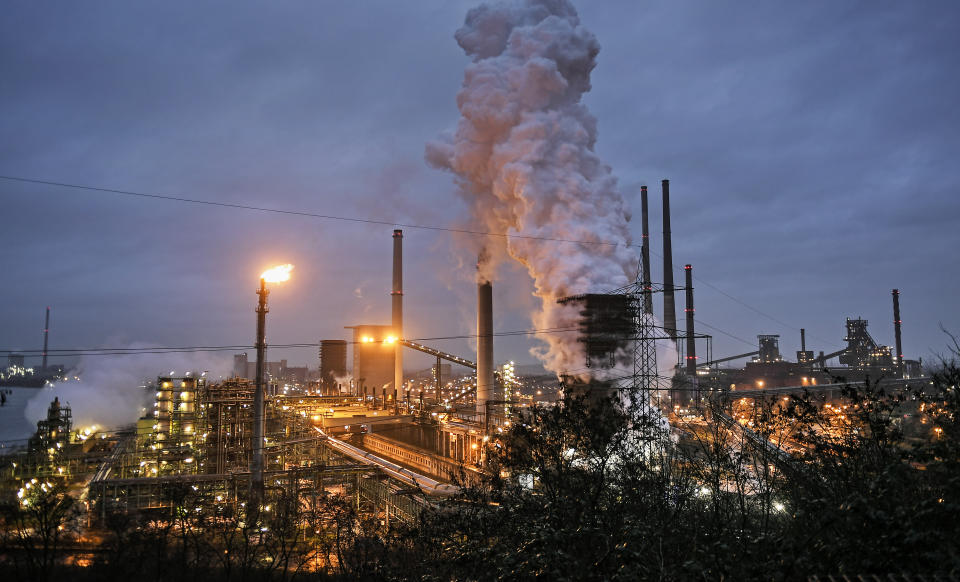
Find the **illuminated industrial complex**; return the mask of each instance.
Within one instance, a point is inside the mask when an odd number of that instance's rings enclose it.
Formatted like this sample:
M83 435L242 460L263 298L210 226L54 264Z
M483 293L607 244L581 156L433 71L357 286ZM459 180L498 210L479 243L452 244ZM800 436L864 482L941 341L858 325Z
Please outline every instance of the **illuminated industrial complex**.
M750 421L742 412L744 403L801 391L820 391L829 403L841 384L872 378L903 384L923 380L918 363L904 358L900 344L899 291L893 290L896 348L879 345L867 331L867 320L847 318L847 348L828 354L807 349L804 333L794 362L783 357L777 335L758 335L758 350L729 357L712 357L712 339L694 330L692 266L685 265L685 287L673 286L669 220L669 183L663 181L665 283L651 282L648 239L645 235L640 280L619 290L563 298L561 304L575 306L581 316L576 341L582 345L587 373L553 379L521 377L503 356L495 365L491 282L478 282L477 354L458 355L403 338L402 231L393 231L392 323L347 325L348 338L319 341L319 376L309 380L305 370L266 360L265 326L270 286L289 278L292 265L264 273L258 293L256 355L252 362L246 352L235 355L234 377L213 382L202 374L159 376L149 388L153 407L127 428L74 427L69 404L54 400L26 448L0 458L0 472L7 491L22 491L36 484L61 481L82 492L87 522L93 527L113 511L139 511L160 508L171 502L165 492L172 485L190 484L215 504L266 503L281 492L307 501L333 492L350 498L367 513L412 521L419 509L458 490L451 476L483 472L486 451L530 405L550 406L563 390L595 400L629 392L670 421L700 415L707 401L728 403L721 420L749 432ZM406 349L428 354L436 360L428 376L404 373L402 354ZM677 345L677 362L656 362L656 344L669 342ZM685 291L686 329L679 329L674 308L674 292ZM742 368L720 368L720 363L752 357ZM643 188L643 233L647 234L647 189ZM658 324L653 307L662 294L664 309ZM11 374L22 368L22 360L11 355ZM657 371L673 368L672 378Z

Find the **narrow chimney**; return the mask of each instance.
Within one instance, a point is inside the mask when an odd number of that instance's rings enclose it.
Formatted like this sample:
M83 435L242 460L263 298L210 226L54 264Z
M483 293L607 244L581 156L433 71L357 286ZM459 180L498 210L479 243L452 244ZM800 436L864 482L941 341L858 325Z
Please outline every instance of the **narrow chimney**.
M901 327L901 322L899 302L899 289L893 289L892 292L894 316L895 346L896 351L894 363L895 363L896 367L902 371L903 361L902 346Z
M674 283L672 261L672 248L670 222L669 189L669 180L664 179L662 183L663 251L664 287L663 295L664 299L664 326L671 339L675 342L677 341L677 330L676 311L674 293Z
M264 470L265 466L264 453L265 409L265 389L264 384L266 351L265 334L265 316L268 311L267 302L269 291L265 286L265 280L260 278L260 287L257 293L259 297L256 311L257 315L257 331L255 347L257 354L253 411L251 470L250 492L254 502L254 506L258 509L264 493Z
M41 372L45 372L47 368L48 362L48 337L50 318L50 306L46 307L46 312L44 332L44 340L42 357Z
M685 267L685 283L686 287L685 291L686 305L685 311L686 319L686 368L688 376L692 379L696 379L696 362L697 358L696 354L694 312L694 303L692 279L692 266L688 263Z
M805 353L806 352L805 333L805 329L801 327L800 333L801 331L801 351Z
M647 186L641 186L642 224L642 243L641 247L642 277L641 283L643 292L643 312L651 316L653 312L650 256L650 251L648 209L648 193Z
M490 411L490 405L486 404L495 400L494 371L492 297L492 287L491 282L478 278L477 360L477 396L476 405L478 414L483 416L483 423L489 427L489 422L486 416Z
M693 323L693 267L688 265L683 268L686 276L687 292L687 306L686 310L687 318L687 375L693 384L694 393L696 392L697 370L697 343L695 337L696 332Z
M393 334L398 340L394 344L394 358L395 362L394 381L394 405L396 410L398 406L401 388L403 384L403 371L402 344L398 341L403 338L403 316L402 312L403 306L402 277L402 230L396 228L393 232L393 285L391 294L392 300L392 320Z

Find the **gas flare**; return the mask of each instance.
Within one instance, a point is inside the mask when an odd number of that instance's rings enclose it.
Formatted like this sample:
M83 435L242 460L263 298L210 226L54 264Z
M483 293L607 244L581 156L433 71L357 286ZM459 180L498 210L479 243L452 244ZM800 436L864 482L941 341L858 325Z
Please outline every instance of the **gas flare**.
M277 266L271 268L261 274L260 278L269 283L277 283L289 280L291 276L291 272L294 267L291 263Z
M533 279L542 307L532 318L536 329L575 328L580 316L575 308L557 304L557 299L570 295L608 290L626 284L637 263L628 226L629 210L618 190L615 177L594 151L598 124L580 99L590 88L590 74L600 47L595 37L580 24L575 8L566 0L517 0L507 3L485 4L471 10L454 38L473 61L468 65L457 101L461 116L454 134L426 145L427 163L456 174L459 193L470 204L473 227L511 238L490 237L484 242L489 259L481 266L480 279L493 280L497 262L508 255L525 266ZM547 345L533 351L547 368L559 374L584 368L585 355L574 333L549 333L539 336Z

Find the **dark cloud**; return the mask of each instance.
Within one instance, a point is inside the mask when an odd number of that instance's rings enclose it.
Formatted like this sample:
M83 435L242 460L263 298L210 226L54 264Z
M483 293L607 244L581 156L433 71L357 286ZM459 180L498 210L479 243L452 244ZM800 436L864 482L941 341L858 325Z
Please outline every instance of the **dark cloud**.
M960 279L953 253L959 244L957 182L959 81L956 72L958 9L953 2L727 2L689 3L578 2L582 20L603 46L586 101L599 122L598 151L630 194L648 183L654 196L652 231L659 233L659 179L672 179L675 264L693 263L698 276L790 326L759 316L704 285L698 285L698 318L749 341L758 333L782 333L787 351L799 342L794 327L806 326L823 344L841 344L844 316L865 316L879 342L892 343L889 289L901 287L907 355L924 356L945 344L937 323L960 332L954 295ZM448 177L423 164L423 144L457 121L456 96L467 60L452 37L471 4L382 2L263 5L239 3L167 3L149 7L123 2L7 5L0 30L0 174L416 224L457 224L465 211ZM118 339L168 344L251 343L254 278L264 266L281 260L297 264L293 282L274 294L268 332L273 344L341 336L345 325L388 320L390 226L360 225L121 197L0 181L0 257L5 270L0 348L38 346L44 305L54 306L53 343L62 347L100 345ZM449 235L406 229L407 301L411 336L470 334L471 289ZM530 288L519 272L509 271L499 289L498 329L527 328ZM498 344L498 357L530 361L527 343L516 339ZM740 352L742 344L718 333L715 354ZM632 195L635 239L639 240L639 197ZM467 342L449 342L445 348L468 352ZM312 349L290 357L313 363Z

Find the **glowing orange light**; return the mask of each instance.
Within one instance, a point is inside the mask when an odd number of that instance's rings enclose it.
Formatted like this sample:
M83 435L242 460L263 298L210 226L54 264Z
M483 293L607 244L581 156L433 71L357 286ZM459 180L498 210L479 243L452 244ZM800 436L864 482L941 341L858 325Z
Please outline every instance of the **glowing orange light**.
M277 283L289 280L294 266L291 264L284 264L269 269L261 274L261 278L270 283Z

